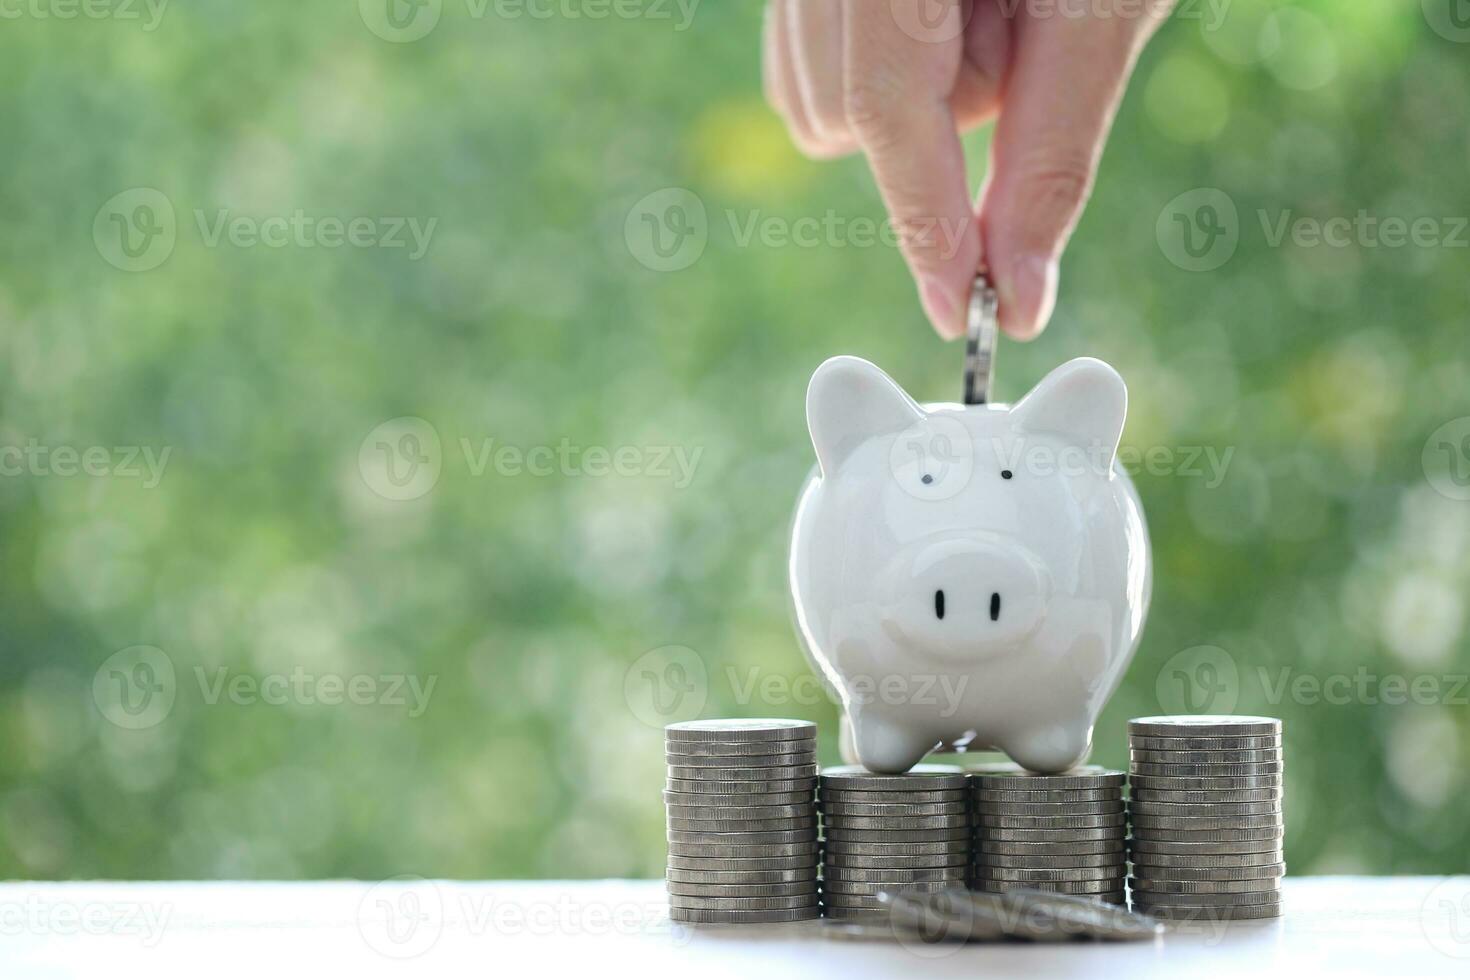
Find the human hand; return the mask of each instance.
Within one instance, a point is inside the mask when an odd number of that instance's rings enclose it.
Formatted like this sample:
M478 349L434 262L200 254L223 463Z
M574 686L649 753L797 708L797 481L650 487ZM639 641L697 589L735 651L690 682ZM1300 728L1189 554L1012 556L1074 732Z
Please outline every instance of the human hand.
M768 0L764 53L766 97L785 120L797 145L811 157L828 158L862 150L867 157L929 318L942 337L962 336L969 293L977 269L987 267L999 295L1001 328L1014 339L1032 339L1047 325L1056 299L1059 259L1086 202L1113 117L1139 52L1173 5L1167 0ZM997 119L985 183L972 207L959 133Z

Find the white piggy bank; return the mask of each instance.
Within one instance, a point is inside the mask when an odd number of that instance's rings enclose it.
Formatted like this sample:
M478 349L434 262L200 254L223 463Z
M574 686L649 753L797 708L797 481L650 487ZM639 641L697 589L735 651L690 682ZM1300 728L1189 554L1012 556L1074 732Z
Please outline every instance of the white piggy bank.
M1076 359L1055 369L1015 406L918 405L877 366L856 357L836 357L820 365L809 386L806 415L819 464L801 494L794 521L789 570L797 624L809 656L841 698L845 710L843 755L875 772L903 772L941 744L969 741L971 748L996 747L1029 770L1058 773L1086 760L1096 719L1134 654L1151 595L1151 557L1146 525L1135 489L1115 457L1126 413L1127 389L1115 369L1093 358Z

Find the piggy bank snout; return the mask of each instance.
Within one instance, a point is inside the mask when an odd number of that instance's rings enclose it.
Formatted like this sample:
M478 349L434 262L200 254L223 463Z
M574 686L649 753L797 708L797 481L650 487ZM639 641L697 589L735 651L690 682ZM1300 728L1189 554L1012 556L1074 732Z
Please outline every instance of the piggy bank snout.
M915 652L946 660L984 659L1011 651L1035 631L1045 616L1050 581L1041 562L1019 543L1000 539L960 537L914 546L900 552L883 572L881 625L892 639Z

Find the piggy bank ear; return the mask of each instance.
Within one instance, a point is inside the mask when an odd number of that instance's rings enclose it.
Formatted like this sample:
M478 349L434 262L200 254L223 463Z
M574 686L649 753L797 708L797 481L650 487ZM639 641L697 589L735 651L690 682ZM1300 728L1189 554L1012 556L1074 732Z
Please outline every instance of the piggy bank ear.
M870 362L857 357L842 356L829 359L820 366L812 377L807 394L807 419L812 440L823 474L832 475L858 446L873 436L899 433L922 419L925 413L890 377Z
M1117 450L1126 415L1128 390L1120 375L1110 365L1093 358L1077 358L1062 365L1050 373L1012 409L1012 419L1018 429L1055 434L1087 450L1097 448L1105 452L1109 467Z

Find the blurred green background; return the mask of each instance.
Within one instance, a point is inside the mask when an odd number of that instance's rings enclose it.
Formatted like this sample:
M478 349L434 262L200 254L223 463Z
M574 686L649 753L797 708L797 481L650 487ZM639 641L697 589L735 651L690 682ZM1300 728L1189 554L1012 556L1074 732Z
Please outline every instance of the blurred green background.
M812 684L789 623L784 574L788 518L812 457L802 418L804 384L822 358L846 351L875 359L920 399L956 397L961 354L924 326L899 254L869 235L884 214L861 161L805 162L761 100L756 3L632 4L637 16L594 17L596 2L524 7L445 0L386 19L382 3L196 0L64 20L65 0L29 0L0 30L0 874L7 877L658 876L663 863L661 722L691 715L794 715L819 720L823 761L836 762L834 710ZM1127 717L1189 707L1277 714L1287 719L1289 857L1293 871L1451 872L1467 867L1465 587L1470 580L1470 358L1466 338L1470 27L1454 3L1234 1L1182 7L1144 55L1065 267L1057 317L1040 341L1001 349L998 389L1013 399L1066 357L1095 354L1117 365L1133 392L1127 434L1156 549L1154 608L1140 652L1097 730L1095 760L1123 765ZM1407 245L1363 229L1314 244L1311 223L1358 214L1430 225ZM969 141L979 181L984 134Z

